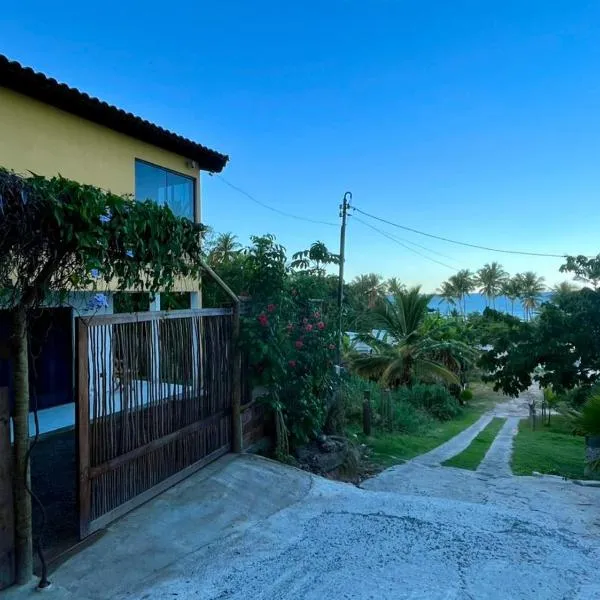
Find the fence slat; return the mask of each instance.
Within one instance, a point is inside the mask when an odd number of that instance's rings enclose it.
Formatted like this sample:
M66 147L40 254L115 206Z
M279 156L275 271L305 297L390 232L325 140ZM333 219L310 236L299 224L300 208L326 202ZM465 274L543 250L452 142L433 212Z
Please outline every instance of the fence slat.
M196 310L104 316L78 320L78 417L81 527L82 536L165 489L166 482L170 482L231 450L234 439L241 439L241 427L232 423L232 415L237 405L239 419L241 363L237 338L240 312L229 309L202 309Z

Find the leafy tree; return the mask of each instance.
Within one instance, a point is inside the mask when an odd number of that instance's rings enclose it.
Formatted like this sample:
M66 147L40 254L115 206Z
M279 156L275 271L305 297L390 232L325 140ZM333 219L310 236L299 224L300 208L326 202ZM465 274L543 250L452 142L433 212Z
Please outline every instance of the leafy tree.
M597 381L600 370L600 292L585 288L569 295L556 297L542 305L537 318L529 322L496 313L495 318L504 320L505 329L498 331L493 343L493 348L482 355L481 366L488 372L487 379L494 382L496 389L501 389L507 394L515 396L529 387L534 380L544 387L550 387L558 394L578 388L588 388Z
M291 268L299 270L308 271L316 275L321 276L325 276L325 267L330 264L339 264L339 255L331 253L323 242L317 241L307 250L296 252L292 257Z
M587 257L583 255L575 256L568 256L565 263L560 268L560 272L567 273L574 273L576 280L589 284L596 290L600 284L600 253L595 257Z
M197 277L200 272L201 235L202 227L186 219L176 217L168 207L150 202L140 202L59 177L48 179L38 176L23 178L0 168L0 286L3 290L2 305L12 312L13 365L15 394L14 421L15 461L15 494L18 580L22 581L30 578L32 565L31 500L26 490L29 473L28 457L29 441L29 360L28 335L31 319L35 309L50 299L54 301L62 299L72 290L93 288L110 282L120 290L170 290L177 277Z
M433 327L425 327L425 321L431 296L420 293L420 287L415 287L390 299L382 297L365 316L363 331L360 338L373 349L372 355L354 355L351 360L351 367L357 374L371 378L377 378L382 385L393 387L412 384L413 380L431 380L459 384L462 362L473 355L473 351L464 343L453 340L445 340L436 335ZM373 330L382 334L373 334Z
M484 265L477 273L475 279L476 285L480 286L479 290L485 297L488 304L495 308L495 300L497 296L501 294L503 283L508 279L508 274L498 262L493 262Z

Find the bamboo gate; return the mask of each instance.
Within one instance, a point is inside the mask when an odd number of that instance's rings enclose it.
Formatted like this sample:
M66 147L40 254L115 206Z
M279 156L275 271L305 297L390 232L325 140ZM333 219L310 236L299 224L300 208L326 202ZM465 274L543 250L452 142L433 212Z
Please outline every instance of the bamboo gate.
M227 452L241 450L240 397L241 360L236 341L239 330L239 304L233 309L206 309L109 315L77 319L77 396L76 427L78 440L80 537L84 538Z

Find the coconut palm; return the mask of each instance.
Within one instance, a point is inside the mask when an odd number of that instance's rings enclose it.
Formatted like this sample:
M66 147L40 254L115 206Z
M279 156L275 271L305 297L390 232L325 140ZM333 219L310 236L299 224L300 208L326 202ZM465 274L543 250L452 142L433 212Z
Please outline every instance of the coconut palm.
M449 282L455 290L459 302L459 306L462 308L463 316L466 316L466 300L468 296L475 288L475 280L473 275L469 269L462 269L448 279Z
M215 265L230 262L241 250L241 244L237 240L237 236L231 233L223 233L218 235L211 250L210 250L208 258L210 264Z
M495 262L485 264L477 273L475 278L476 284L480 286L479 289L480 293L484 295L488 306L491 304L494 309L496 296L500 295L504 281L506 281L508 274L499 263Z
M556 302L561 300L565 298L574 292L578 290L577 286L571 282L567 281L564 281L552 287L552 300Z
M350 361L350 366L357 374L371 378L377 378L382 385L394 387L401 385L411 385L413 380L436 381L459 384L461 367L474 358L474 350L460 341L436 338L434 329L424 326L427 308L432 296L420 293L420 288L416 287L390 298L380 298L377 303L367 314L363 324L363 330L369 332L360 334L360 339L369 345L373 350L371 355L354 354Z
M373 306L376 302L377 298L385 294L385 285L381 276L375 273L363 274L356 277L349 285L349 292L359 304L363 303L369 306Z
M511 313L514 317L514 307L516 300L520 298L522 294L522 281L520 275L516 274L514 277L504 280L502 287L502 294L510 300L511 304Z
M545 289L544 282L544 278L531 271L529 271L519 275L521 283L522 289L521 301L524 309L526 321L532 317L534 311L539 305L539 300L542 293Z
M447 314L450 311L449 307L451 306L455 307L458 300L458 295L457 291L453 285L450 281L444 281L441 285L438 291L440 298L439 304L445 301L448 306Z
M397 277L393 277L388 279L385 283L385 289L388 294L392 295L396 295L406 291L406 286L400 282L400 281Z

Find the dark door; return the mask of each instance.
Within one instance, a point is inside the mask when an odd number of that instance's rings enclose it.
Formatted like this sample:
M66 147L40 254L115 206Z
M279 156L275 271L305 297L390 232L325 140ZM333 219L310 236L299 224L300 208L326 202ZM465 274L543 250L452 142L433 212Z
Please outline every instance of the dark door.
M70 308L52 308L39 311L31 320L30 329L30 383L32 406L36 399L39 410L73 402L73 363L72 340L72 314ZM14 396L11 357L11 343L10 312L0 310L0 387L8 387L12 403Z

